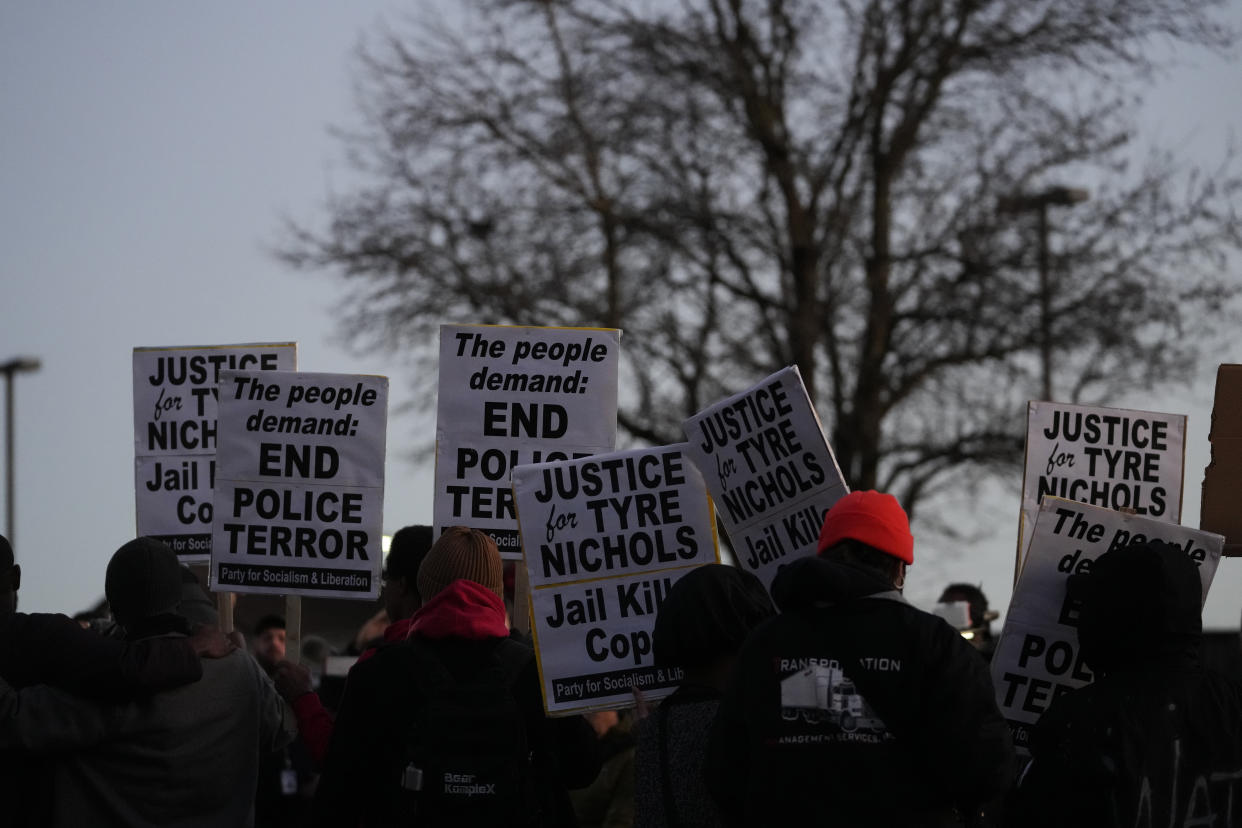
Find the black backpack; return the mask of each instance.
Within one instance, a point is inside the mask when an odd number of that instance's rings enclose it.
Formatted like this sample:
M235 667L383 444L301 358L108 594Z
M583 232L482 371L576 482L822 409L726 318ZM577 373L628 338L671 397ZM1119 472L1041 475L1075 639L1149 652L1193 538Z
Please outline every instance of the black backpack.
M406 740L406 764L401 774L399 799L408 824L422 826L536 826L541 824L540 804L534 781L532 756L522 709L512 693L515 681L533 656L532 650L508 639L500 639L488 653L483 666L470 665L457 679L429 644L414 639L401 646L409 647L410 681L421 700Z

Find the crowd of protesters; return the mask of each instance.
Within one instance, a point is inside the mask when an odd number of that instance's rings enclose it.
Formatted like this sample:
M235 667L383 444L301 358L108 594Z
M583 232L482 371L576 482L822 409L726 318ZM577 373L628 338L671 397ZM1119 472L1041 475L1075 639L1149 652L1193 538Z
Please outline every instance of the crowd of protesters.
M1194 565L1182 551L1156 541L1102 555L1066 587L1080 604L1079 645L1097 680L1057 698L1034 730L1029 757L1016 755L989 676L991 614L979 589L955 583L941 597L969 604L967 630L908 604L902 593L916 550L905 512L891 495L864 490L846 495L825 515L816 553L780 570L768 590L750 573L719 563L696 568L677 580L660 607L652 635L656 665L681 671L682 683L658 705L636 693L634 709L555 718L545 716L531 641L510 628L500 554L487 534L458 526L433 541L429 527L408 527L396 535L384 568L383 611L355 641L358 656L337 699L312 671L287 654L283 618L265 617L253 630L248 653L218 631L211 602L167 545L141 537L115 551L103 584L115 626L101 633L64 616L17 612L21 573L7 540L0 544L0 824L19 826L383 826L396 825L663 826L1242 825L1242 686L1197 665L1202 590Z

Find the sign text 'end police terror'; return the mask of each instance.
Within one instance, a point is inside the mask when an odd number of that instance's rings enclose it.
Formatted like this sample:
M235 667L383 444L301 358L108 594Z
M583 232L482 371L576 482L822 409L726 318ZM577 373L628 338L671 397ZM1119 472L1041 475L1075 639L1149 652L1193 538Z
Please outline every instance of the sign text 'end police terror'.
M297 558L368 560L367 546L370 534L362 528L336 528L333 524L360 525L363 521L364 494L360 492L341 492L330 489L296 491L288 488L253 488L238 485L234 490L231 505L231 517L240 523L223 523L222 528L227 538L226 552L235 555L242 551L249 555L272 555ZM273 525L271 521L312 524L299 526Z

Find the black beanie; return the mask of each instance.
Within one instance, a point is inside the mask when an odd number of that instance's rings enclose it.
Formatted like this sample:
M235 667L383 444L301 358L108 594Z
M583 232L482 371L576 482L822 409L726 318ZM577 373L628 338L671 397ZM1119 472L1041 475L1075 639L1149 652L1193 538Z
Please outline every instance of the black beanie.
M140 537L125 544L114 553L107 567L105 579L105 593L114 615L120 623L125 624L167 613L174 613L181 598L181 569L177 557L166 544L151 537Z
M416 583L418 571L433 543L433 531L431 526L423 525L410 525L402 528L393 535L384 565L384 576L386 580L406 579L412 584Z
M723 564L708 564L691 570L676 581L660 605L652 634L654 660L657 666L692 668L708 667L715 659L737 653L745 639L754 628L776 613L771 600L758 578L749 572Z

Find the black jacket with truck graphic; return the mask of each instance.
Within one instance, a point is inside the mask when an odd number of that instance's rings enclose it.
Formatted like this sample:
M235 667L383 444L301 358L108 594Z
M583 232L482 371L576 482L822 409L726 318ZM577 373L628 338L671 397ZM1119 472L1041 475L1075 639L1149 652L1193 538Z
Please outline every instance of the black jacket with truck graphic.
M721 704L708 755L708 783L721 808L739 825L954 825L1003 794L1013 775L1013 753L1007 725L999 713L986 663L946 622L910 605L883 579L845 563L809 557L785 567L773 582L772 595L782 614L757 629L742 650L733 683Z

